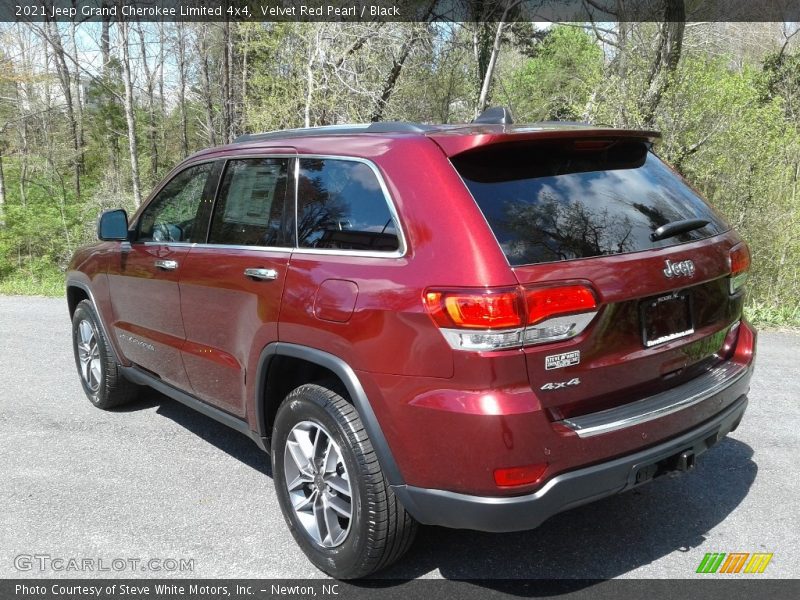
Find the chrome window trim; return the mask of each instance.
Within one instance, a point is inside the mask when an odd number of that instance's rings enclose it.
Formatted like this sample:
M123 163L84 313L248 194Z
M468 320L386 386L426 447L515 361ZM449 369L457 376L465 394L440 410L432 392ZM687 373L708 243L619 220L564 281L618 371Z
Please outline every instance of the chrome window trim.
M142 242L136 241L131 243L133 244L145 246L162 246L185 247L193 247L199 244L195 242L182 242L160 241L144 241Z
M259 246L229 244L199 243L194 245L199 248L217 248L229 250L250 250L262 252L281 252L292 253L295 248L287 247Z
M293 254L308 255L323 255L360 258L388 258L397 259L405 257L405 252L400 250L389 252L350 250L352 251L337 249L294 248Z

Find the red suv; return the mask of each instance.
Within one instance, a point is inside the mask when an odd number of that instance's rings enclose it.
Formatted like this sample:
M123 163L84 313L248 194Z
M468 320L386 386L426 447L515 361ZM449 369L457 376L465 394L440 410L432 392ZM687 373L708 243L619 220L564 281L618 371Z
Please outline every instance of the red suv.
M757 335L742 317L743 292L750 261L746 243L650 148L657 134L557 122L515 127L504 110L490 110L473 124L432 126L402 123L325 127L244 136L231 145L200 151L177 166L129 221L123 210L104 212L98 224L100 242L76 252L66 279L76 362L87 397L99 408L111 408L134 398L141 385L150 387L248 435L271 455L273 478L284 517L299 545L318 568L340 579L363 576L386 566L409 549L418 523L499 532L535 528L553 514L694 466L697 457L738 426L745 410Z

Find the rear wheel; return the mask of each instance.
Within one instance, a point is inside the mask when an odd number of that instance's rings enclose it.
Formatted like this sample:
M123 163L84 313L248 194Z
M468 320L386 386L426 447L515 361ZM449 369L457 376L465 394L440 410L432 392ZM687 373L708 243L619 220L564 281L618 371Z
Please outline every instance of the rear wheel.
M99 324L99 320L91 301L85 300L79 303L74 312L72 326L73 346L76 364L84 392L93 405L102 409L116 407L134 400L137 396L139 387L124 378Z
M277 495L286 520L295 539L312 562L324 572L341 579L363 577L387 566L403 555L412 544L418 526L397 501L381 470L371 444L356 409L337 392L321 385L307 384L296 389L284 399L275 420L272 442L272 466Z

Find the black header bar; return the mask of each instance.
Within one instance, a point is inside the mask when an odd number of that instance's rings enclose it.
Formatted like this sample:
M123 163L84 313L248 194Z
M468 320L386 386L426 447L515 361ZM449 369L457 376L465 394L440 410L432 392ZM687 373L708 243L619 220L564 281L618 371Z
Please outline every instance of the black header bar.
M388 21L424 22L530 21L547 22L643 22L674 21L699 22L800 22L800 0L624 0L473 0L1 0L0 5L0 21L12 22L41 21L78 22L108 20L201 22L205 21L338 22L365 22Z

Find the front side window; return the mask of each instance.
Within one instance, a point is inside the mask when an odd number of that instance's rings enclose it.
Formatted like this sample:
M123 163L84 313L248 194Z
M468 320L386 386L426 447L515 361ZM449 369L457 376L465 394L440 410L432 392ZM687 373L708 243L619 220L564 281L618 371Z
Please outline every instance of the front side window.
M289 160L284 158L255 158L229 161L225 170L211 224L209 243L232 245L287 247L293 245L292 209L293 194L287 193L288 168Z
M302 248L330 249L381 252L393 252L400 248L398 226L391 213L385 196L376 175L369 166L361 162L338 159L324 159L300 158L297 201L298 207L297 224L298 246Z
M169 242L205 242L205 227L197 221L197 216L207 181L214 164L209 162L193 166L180 172L167 183L150 203L140 217L137 240L142 241Z

